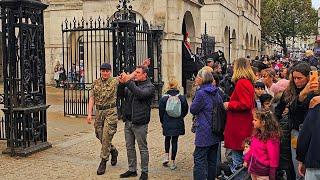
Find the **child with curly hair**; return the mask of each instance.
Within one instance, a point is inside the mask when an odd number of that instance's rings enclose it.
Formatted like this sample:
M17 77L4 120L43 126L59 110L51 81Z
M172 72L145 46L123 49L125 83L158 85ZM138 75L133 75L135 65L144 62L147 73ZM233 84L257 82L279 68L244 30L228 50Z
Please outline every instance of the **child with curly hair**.
M244 166L248 166L248 170L253 180L262 179L266 179L275 180L276 174L276 170L278 166L279 162L280 146L280 131L279 126L273 115L271 111L259 110L254 111L254 116L253 123L254 127L253 134L251 139L250 150L245 154L244 161Z

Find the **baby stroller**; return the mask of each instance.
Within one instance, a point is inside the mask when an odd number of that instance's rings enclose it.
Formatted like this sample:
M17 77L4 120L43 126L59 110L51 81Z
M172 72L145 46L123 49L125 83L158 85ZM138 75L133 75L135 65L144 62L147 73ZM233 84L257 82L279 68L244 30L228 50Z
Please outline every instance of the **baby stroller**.
M232 174L228 176L228 175L225 174L223 170L222 169L221 175L217 177L217 179L222 180L251 180L251 176L250 175L245 167L241 166L242 167L238 167L240 168Z

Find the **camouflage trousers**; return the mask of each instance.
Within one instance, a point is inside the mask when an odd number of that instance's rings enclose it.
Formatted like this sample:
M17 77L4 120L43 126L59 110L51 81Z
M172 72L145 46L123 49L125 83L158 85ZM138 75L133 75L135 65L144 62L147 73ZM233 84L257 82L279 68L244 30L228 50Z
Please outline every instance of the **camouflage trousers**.
M116 150L116 148L112 145L112 141L113 137L117 130L117 109L115 108L110 108L112 109L102 110L97 110L96 113L96 119L94 124L96 137L100 140L102 146L101 151L100 157L103 159L109 160L110 152Z

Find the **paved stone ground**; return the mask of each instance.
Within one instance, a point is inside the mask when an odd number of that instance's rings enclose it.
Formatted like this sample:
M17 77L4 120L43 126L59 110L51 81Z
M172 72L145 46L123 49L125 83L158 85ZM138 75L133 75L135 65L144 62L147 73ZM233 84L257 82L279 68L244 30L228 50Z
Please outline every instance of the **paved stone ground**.
M48 111L48 141L53 144L53 148L34 154L26 158L13 158L7 155L0 154L0 179L85 179L83 180L92 179L119 179L119 175L127 170L127 162L124 135L124 122L118 122L118 131L115 136L113 142L119 151L118 164L114 167L107 165L107 174L100 176L96 176L96 170L100 161L99 157L100 151L100 146L99 141L95 138L93 125L86 125L84 117L80 118L63 117L63 90L47 87L47 101L51 106ZM179 180L192 179L193 158L192 153L194 149L194 134L190 133L191 119L190 114L185 118L186 130L186 135L180 136L177 159L177 169L173 171L162 166L162 162L164 149L164 137L163 137L157 109L152 109L152 119L149 125L148 142L150 156L149 171L149 179L166 179ZM0 151L5 150L5 142L0 140ZM138 158L140 159L138 150L137 152ZM138 179L138 177L129 179ZM138 159L138 167L140 163Z

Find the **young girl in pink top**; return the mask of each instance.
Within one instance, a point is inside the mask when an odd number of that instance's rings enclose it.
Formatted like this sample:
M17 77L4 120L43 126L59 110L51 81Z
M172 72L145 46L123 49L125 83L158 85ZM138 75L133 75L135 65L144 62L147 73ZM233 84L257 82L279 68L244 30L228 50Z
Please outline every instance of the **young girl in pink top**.
M244 166L248 167L248 170L253 180L262 180L266 179L275 180L276 172L279 163L280 145L280 141L279 139L280 135L280 131L279 126L272 113L269 111L255 110L254 115L253 124L254 128L250 146L249 152L245 154L244 161Z

